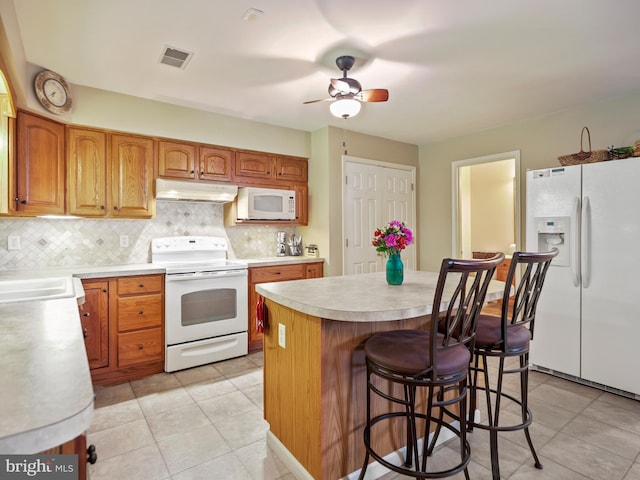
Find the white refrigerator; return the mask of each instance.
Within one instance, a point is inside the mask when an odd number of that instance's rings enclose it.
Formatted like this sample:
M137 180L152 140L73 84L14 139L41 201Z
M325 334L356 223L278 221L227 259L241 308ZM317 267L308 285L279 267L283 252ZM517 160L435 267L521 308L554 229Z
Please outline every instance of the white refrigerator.
M636 366L640 344L640 159L629 159L531 171L527 171L527 220L526 249L530 251L546 251L555 246L561 251L552 263L547 275L538 307L530 358L532 364L640 396L640 375Z

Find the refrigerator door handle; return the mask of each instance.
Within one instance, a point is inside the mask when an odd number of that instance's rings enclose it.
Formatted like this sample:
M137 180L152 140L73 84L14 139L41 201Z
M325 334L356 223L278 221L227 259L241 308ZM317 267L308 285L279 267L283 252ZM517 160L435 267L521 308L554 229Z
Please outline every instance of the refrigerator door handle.
M580 235L577 233L581 230L578 225L576 225L573 234L574 239L572 249L572 256L571 263L573 280L573 284L575 287L579 287L581 274L580 267L580 258L579 254L580 250ZM577 223L580 219L580 198L576 196L574 203L573 221Z
M590 284L590 278L591 272L590 268L591 250L591 244L590 240L591 234L591 216L590 201L588 196L585 196L583 200L582 219L582 233L581 237L582 241L582 284L584 288L588 288Z

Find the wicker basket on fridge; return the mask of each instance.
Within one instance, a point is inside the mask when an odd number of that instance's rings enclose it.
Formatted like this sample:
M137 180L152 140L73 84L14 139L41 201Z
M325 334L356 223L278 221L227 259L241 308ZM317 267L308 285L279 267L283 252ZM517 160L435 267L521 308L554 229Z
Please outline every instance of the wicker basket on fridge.
M580 144L580 151L577 153L559 156L558 159L561 165L567 166L604 161L609 159L608 150L598 150L592 151L591 146L591 142L589 129L586 126L582 128ZM583 151L583 139L585 130L587 132L588 142L588 151Z

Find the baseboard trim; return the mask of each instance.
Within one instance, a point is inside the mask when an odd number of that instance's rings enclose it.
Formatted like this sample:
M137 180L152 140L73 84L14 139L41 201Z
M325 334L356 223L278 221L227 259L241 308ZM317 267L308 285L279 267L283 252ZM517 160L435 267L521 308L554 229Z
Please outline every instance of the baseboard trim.
M274 452L283 462L296 479L301 480L314 480L312 476L307 471L303 466L280 441L270 430L267 431L266 440L267 446L271 448Z
M304 467L270 430L267 430L266 439L267 444L282 461L297 480L315 480ZM364 480L374 480L385 475L392 471L375 461L368 465ZM401 448L384 456L384 460L394 465L399 466L404 462L406 447ZM437 441L436 446L440 445L455 437L454 433L447 429L443 428ZM358 480L361 469L359 469L341 478L340 480ZM459 430L459 422L455 421L450 424L455 428ZM476 410L474 417L479 421L480 412ZM423 440L419 440L418 449L422 449ZM431 440L433 434L430 434L429 440Z

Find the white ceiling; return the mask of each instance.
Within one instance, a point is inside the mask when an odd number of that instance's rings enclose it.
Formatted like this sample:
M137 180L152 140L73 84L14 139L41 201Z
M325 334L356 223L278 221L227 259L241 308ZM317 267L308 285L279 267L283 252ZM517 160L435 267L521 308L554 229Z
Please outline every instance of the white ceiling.
M465 134L556 111L604 97L616 96L640 89L640 26L640 0L166 0L13 0L27 62L58 72L72 83L308 131L331 125L343 127L345 122L330 115L327 101L304 106L303 101L326 97L330 78L341 76L334 59L341 54L353 54L358 60L348 76L358 79L365 88L388 88L389 102L364 104L359 116L347 120L347 129L416 144ZM165 44L195 53L185 71L158 63ZM243 13L252 6L265 13L254 21L242 21Z

